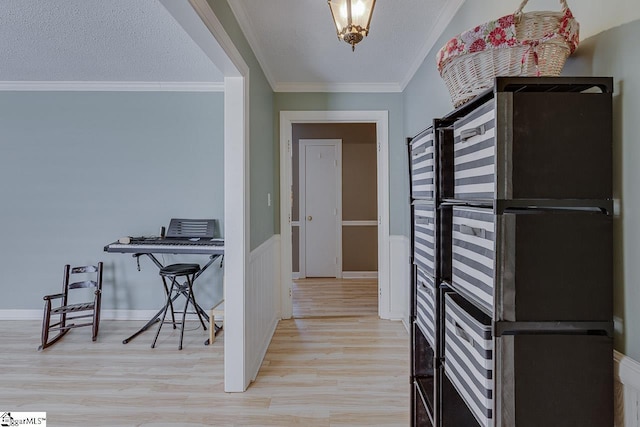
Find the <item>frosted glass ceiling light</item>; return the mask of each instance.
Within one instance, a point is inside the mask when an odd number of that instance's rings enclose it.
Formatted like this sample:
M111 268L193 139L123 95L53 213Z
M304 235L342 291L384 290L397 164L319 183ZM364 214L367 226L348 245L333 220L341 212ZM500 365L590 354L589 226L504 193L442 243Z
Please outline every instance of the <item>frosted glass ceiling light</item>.
M352 46L352 50L355 50L355 45L361 41L368 35L370 23L376 0L328 0L329 5L337 31L338 38L348 43Z

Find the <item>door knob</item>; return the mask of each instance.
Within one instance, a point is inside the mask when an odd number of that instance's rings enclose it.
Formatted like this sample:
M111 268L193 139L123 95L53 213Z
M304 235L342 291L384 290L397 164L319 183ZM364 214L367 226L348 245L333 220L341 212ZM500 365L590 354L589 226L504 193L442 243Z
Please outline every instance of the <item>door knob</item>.
M310 214L307 218L308 221L312 221L312 217Z

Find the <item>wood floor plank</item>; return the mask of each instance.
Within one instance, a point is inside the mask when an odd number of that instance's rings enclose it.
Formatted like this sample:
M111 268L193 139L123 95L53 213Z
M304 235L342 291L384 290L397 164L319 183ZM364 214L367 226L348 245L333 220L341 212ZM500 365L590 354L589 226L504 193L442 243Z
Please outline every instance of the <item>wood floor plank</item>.
M178 333L164 328L156 349L149 348L154 332L148 331L124 346L121 340L140 327L140 322L124 321L102 321L98 342L91 342L89 328L73 330L52 347L38 353L40 323L35 321L0 321L0 411L46 411L49 425L54 426L275 426L405 426L409 424L408 335L401 323L381 320L374 316L351 316L298 318L280 321L258 376L245 393L224 393L223 388L223 332L211 347L202 345L209 334L199 328L186 331L183 351L177 351Z
M293 314L295 318L310 317L362 316L376 316L378 312L378 285L376 279L342 279L320 278L295 279L292 290L293 294Z

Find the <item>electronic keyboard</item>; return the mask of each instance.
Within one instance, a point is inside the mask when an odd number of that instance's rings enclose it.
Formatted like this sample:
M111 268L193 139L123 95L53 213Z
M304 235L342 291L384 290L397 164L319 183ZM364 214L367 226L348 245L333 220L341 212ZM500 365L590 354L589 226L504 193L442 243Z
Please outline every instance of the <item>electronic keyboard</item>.
M211 255L224 253L224 240L217 238L174 238L144 237L133 237L128 239L129 243L114 242L104 247L104 251L115 253L157 253L180 254L204 254Z

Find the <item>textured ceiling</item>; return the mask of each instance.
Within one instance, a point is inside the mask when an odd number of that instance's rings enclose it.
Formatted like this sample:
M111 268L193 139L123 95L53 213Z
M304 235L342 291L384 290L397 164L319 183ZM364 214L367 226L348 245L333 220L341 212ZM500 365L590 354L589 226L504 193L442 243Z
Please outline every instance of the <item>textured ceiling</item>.
M163 6L163 2L183 2L188 9L187 0L0 0L0 83L5 82L80 82L221 83L224 77L211 60ZM401 91L413 75L463 0L378 0L372 18L370 35L352 51L349 45L338 40L326 0L228 0L273 89L277 91Z
M320 90L340 91L359 90L399 91L404 88L462 2L461 0L378 0L375 7L368 36L352 51L350 46L337 38L327 0L229 0L230 5L273 87L277 91Z
M221 73L204 53L192 40L158 0L0 0L0 81L104 81L115 82L220 82L224 79Z

